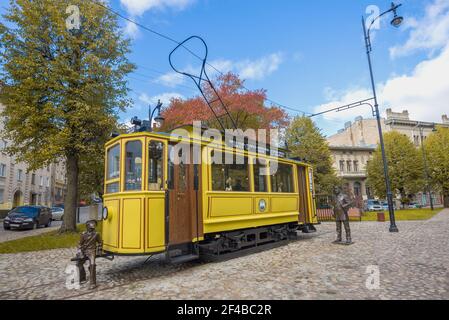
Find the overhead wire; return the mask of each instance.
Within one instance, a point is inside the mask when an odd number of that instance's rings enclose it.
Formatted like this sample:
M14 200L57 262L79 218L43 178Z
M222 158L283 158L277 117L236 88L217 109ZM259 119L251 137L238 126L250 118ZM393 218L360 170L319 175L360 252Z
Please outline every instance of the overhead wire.
M166 40L174 43L180 45L181 43L173 38L146 26L124 15L99 1L95 0L89 0L90 2L103 8L126 21L135 25L140 28L156 35ZM265 100L275 105L284 109L299 113L305 115L311 115L311 113L279 103L276 101L268 97L267 96ZM203 59L198 55L194 52L188 48L186 46L182 45L183 48L195 57L202 61ZM208 62L205 63L214 70L221 75L225 74L220 70ZM247 91L252 91L243 85L241 87Z

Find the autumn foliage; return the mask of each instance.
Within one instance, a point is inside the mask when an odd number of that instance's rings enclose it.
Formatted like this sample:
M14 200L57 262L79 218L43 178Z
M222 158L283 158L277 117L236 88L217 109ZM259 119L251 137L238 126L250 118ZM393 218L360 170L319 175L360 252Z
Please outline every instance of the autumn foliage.
M266 95L266 90L259 90L249 91L243 88L244 82L237 75L230 73L218 76L214 85L219 95L233 117L239 129L262 129L281 128L288 125L288 116L283 110L278 107L265 105ZM212 111L207 104L202 96L199 95L193 98L185 100L179 99L173 99L170 104L163 112L163 116L165 117L164 130L169 130L184 125L188 125L193 123L193 121L201 121L206 125L212 128L220 128L219 124L215 118ZM210 101L215 100L216 96L211 87L204 87L205 94ZM232 123L226 116L222 120L226 128L232 128ZM222 111L217 101L213 106L215 110Z

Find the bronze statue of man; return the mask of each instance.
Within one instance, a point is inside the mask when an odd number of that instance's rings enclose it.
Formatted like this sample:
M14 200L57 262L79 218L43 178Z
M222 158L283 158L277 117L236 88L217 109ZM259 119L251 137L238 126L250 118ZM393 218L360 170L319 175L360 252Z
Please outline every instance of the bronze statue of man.
M86 231L81 234L80 240L78 248L81 267L81 278L84 270L84 264L88 259L89 263L90 283L89 288L93 290L96 286L96 263L97 251L101 250L102 244L101 235L95 230L98 223L94 220L91 220L86 223Z
M353 204L353 202L350 197L348 187L345 185L343 188L339 187L335 187L334 192L334 214L336 221L337 239L333 242L338 244L342 243L342 223L344 227L346 235L346 240L345 244L350 244L352 243L350 227L349 222L349 216L348 214L349 210Z

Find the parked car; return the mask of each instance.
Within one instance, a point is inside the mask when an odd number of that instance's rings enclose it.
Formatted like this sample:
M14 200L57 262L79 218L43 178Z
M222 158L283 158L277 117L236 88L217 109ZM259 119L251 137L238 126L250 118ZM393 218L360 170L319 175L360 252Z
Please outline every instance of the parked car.
M52 220L52 216L50 208L41 206L19 206L10 211L3 221L3 226L5 230L14 229L30 229L37 228L43 225L50 228Z
M423 207L419 204L420 203L415 202L412 202L408 204L408 208L411 209L418 209Z
M387 211L389 210L388 203L389 202L384 201L381 203L383 210ZM393 201L393 209L396 210L397 210L396 205Z
M381 205L380 201L376 200L366 200L365 203L365 211L382 211L383 209L382 205Z
M64 212L64 208L58 207L52 207L51 210L52 216L52 220L58 220L62 221L63 220Z

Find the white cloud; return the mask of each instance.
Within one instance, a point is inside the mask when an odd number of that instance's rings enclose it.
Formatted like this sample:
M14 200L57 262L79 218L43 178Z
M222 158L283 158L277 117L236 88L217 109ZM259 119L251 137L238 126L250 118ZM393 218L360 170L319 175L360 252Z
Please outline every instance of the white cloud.
M127 22L124 30L127 35L131 38L134 39L138 37L139 33L138 26L131 22Z
M391 108L395 111L409 110L411 119L426 121L437 122L441 122L441 115L449 113L449 82L446 75L449 74L449 43L436 58L426 60L418 64L409 75L393 76L385 82L377 85L378 90L379 104L382 112L387 108ZM330 109L361 100L372 97L371 89L365 88L349 89L343 92L336 92L329 88L325 88L325 94L330 100L326 103L314 108L315 113ZM370 117L370 107L359 107L354 109L337 113L330 113L325 115L323 119L332 121L337 120L341 123L352 120L357 116L361 115L365 117Z
M134 21L141 16L146 12L150 10L163 9L169 8L175 10L182 10L197 0L120 0L120 2L125 8L130 15L130 19ZM124 29L125 33L131 38L133 39L137 38L140 34L138 28L135 24L128 21Z
M280 53L274 53L255 60L249 60L249 59L237 61L228 60L224 59L210 60L206 66L207 73L211 79L218 74L217 69L221 72L225 73L229 72L233 72L239 75L243 80L262 80L276 71L277 71L283 60L283 55ZM173 72L170 72L163 75L156 80L156 82L170 87L174 87L180 84L184 83L185 77L181 76ZM178 70L186 72L196 75L199 75L200 71L200 67L194 67L191 64Z
M139 100L147 105L151 105L153 106L157 104L158 100L159 100L165 105L163 106L168 106L170 103L171 99L175 98L176 99L184 99L186 98L182 95L178 93L172 92L168 92L170 93L165 93L161 94L151 97L144 93L139 96Z
M141 16L147 11L154 9L160 9L169 8L177 10L181 10L185 8L196 0L120 0L121 3L132 16Z
M184 83L184 79L185 77L175 72L170 72L158 77L154 82L168 87L175 87Z
M283 61L282 55L279 53L275 53L268 56L262 58L255 61L250 61L248 60L237 64L237 68L239 71L240 76L244 79L260 80L271 74L276 71L277 71L280 65Z
M363 88L354 88L341 92L336 91L328 87L324 89L323 94L328 102L325 103L314 108L314 113L319 113L328 110L351 104L355 102L367 99L373 96L370 90ZM327 113L323 115L323 119L330 121L336 121L343 124L345 121L349 121L360 115L364 117L372 117L371 108L367 105L365 106L340 112Z
M428 50L431 54L427 59L418 63L410 73L401 75L393 74L385 82L377 84L380 112L384 114L385 109L390 108L397 112L408 109L411 119L424 121L441 122L441 115L449 113L449 82L446 77L449 72L449 0L436 0L428 6L423 19L407 19L408 23L405 27L410 33L408 40L402 45L394 47L390 51L392 58L396 58L407 54L411 54L419 50ZM326 103L314 108L315 113L364 99L372 97L371 89L367 87L346 90L342 92L337 92L331 88L325 88L324 93ZM370 117L369 107L359 107L354 109L337 113L326 114L323 120L332 121L338 121L340 128L343 122L352 120L357 116Z
M449 45L447 45L438 57L424 61L418 64L410 75L405 75L389 79L382 88L381 97L390 105L394 108L407 109L415 119L429 121L441 121L441 114L449 114L449 82L446 77L449 73Z
M414 53L419 50L428 50L432 56L436 50L438 50L445 47L448 41L449 35L449 1L445 0L436 0L431 5L427 6L425 14L421 19L411 18L407 18L405 28L410 31L410 35L405 44L390 48L390 55L392 58L396 58L408 55Z

